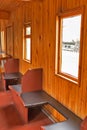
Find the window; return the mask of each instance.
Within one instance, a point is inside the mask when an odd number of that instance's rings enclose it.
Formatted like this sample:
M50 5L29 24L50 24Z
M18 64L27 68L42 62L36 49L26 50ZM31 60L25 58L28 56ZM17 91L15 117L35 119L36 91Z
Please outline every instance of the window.
M82 11L80 10L78 11L61 14L57 19L56 28L57 33L56 31L57 38L56 41L57 45L56 46L56 74L57 74L67 79L69 79L73 81L78 82L78 80L80 76L80 71L79 67L81 63L81 52L80 48L82 48L81 39L81 29L82 25L81 27L82 21Z
M25 24L24 29L24 38L23 51L23 59L27 61L31 62L31 23L27 24Z

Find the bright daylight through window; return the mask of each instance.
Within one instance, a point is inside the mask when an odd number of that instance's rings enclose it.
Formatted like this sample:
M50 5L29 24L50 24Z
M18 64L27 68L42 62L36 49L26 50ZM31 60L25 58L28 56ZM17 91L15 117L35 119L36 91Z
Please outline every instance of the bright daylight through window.
M78 79L79 71L80 55L81 39L81 24L82 14L80 13L78 14L70 15L70 14L65 16L60 15L59 19L58 20L57 30L58 30L57 34L56 34L58 38L57 40L57 44L56 48L57 54L56 52L57 58L56 56L57 63L56 68L57 66L57 74L64 76L67 78L73 79L77 80Z
M78 73L79 59L80 42L80 36L81 20L81 15L77 16L76 16L69 18L64 18L62 21L63 30L62 33L62 54L61 61L62 59L61 70L62 72L67 73L73 76L78 77Z
M24 30L24 38L23 51L23 56L24 60L26 60L30 62L31 62L31 25L30 24L26 24Z

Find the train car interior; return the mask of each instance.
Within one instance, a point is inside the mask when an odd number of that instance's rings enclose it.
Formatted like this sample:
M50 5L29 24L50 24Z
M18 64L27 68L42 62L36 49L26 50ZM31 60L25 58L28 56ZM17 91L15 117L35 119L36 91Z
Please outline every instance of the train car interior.
M87 1L85 0L28 0L0 0L0 130L87 130L87 66L87 34Z

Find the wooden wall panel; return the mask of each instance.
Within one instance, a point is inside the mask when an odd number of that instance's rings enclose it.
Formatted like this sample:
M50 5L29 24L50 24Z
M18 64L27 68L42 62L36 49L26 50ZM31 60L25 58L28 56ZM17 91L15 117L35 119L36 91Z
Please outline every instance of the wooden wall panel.
M42 39L43 41L42 32L42 27L43 29L42 24L42 2L40 0L38 1L38 0L32 3L32 67L41 67L42 66L43 56L43 50Z
M0 9L0 19L8 19L10 17L10 13L5 11L1 11Z
M43 54L42 48L43 50L42 43L42 2L37 0L33 2L28 2L26 3L22 6L18 8L14 11L11 14L11 16L9 20L10 23L13 23L14 27L14 57L16 57L20 58L20 69L24 74L27 70L28 69L34 67L41 67L42 65L42 55L43 57L42 52ZM23 28L25 23L29 23L27 22L31 22L32 30L32 35L33 33L32 38L32 60L30 64L27 62L23 60Z
M8 20L4 20L2 19L0 20L0 24L1 36L1 43L2 45L1 44L2 51L6 51L6 27L8 23Z
M7 54L11 55L12 57L13 55L14 45L13 36L14 32L13 34L13 26L12 25L7 27L6 28L6 50Z
M43 65L44 71L44 85L43 89L46 91L58 100L72 111L82 118L84 118L87 114L87 102L86 98L87 92L87 67L86 62L87 64L86 52L87 46L86 44L87 40L86 35L87 22L87 18L86 11L87 5L85 0L82 3L82 0L76 0L78 1L72 0L73 1L67 0L56 0L55 4L54 5L54 0L44 0L43 3L43 23L42 25L44 26L43 31L43 40L44 50L43 48L44 54L44 58L45 62ZM83 43L82 60L81 77L81 82L80 86L77 85L64 79L59 77L54 74L55 64L54 65L55 55L55 18L56 14L59 14L60 12L61 11L72 10L79 7L81 7L84 6L84 13L83 38ZM53 9L57 8L56 9L56 10ZM44 14L45 11L45 16Z
M8 22L13 22L14 24L14 57L16 57L20 58L20 69L23 73L29 68L38 67L42 67L43 69L43 89L52 96L58 100L76 114L82 118L84 118L87 114L87 97L86 99L87 93L87 4L86 0L71 0L73 1L67 0L36 0L26 4L17 9L13 12L12 11L11 17ZM59 14L61 10L62 11L68 10L76 8L83 6L84 4L84 13L83 38L82 59L81 78L81 82L80 86L77 85L71 82L59 77L55 75L55 59L56 31L56 14ZM28 21L32 21L32 63L30 64L24 61L23 61L22 57L23 43L23 23Z

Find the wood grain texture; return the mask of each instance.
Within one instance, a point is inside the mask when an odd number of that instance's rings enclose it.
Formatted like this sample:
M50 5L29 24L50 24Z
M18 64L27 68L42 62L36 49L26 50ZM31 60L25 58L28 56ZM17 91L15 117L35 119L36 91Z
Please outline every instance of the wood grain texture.
M24 1L20 0L0 0L0 11L4 10L5 11L10 12L14 10L16 10L14 9L24 4Z
M0 19L9 19L10 15L10 13L5 11L0 11Z
M44 90L63 104L76 114L82 118L84 118L87 114L87 97L86 99L87 93L87 44L87 4L86 0L71 0L73 1L67 0L35 0L21 6L13 11L9 20L9 23L14 23L14 57L20 58L20 71L24 73L29 68L42 67L43 69L43 90ZM75 9L76 8L81 7L84 6L84 13L83 32L83 46L82 51L81 78L81 82L80 86L77 85L69 81L59 77L55 75L55 57L56 37L56 14L58 14L62 11L66 11ZM23 61L22 55L23 45L23 28L24 22L28 22L31 21L32 25L32 61L30 65L28 62Z

